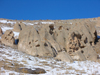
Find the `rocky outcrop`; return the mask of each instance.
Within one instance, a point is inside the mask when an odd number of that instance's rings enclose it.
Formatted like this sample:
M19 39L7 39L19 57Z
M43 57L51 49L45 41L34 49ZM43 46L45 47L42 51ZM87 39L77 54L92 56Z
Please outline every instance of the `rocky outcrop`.
M0 37L3 33L1 27L0 29Z
M25 24L21 22L20 23L16 22L14 26L13 32L14 31L19 32L23 29L25 28Z
M100 17L97 18L97 22L96 26L100 27Z
M81 51L87 60L96 61L97 61L97 54L95 50L94 51L93 47L88 44L87 45L84 49L81 50Z
M19 37L18 49L22 51L32 55L34 56L38 56L53 57L59 57L61 56L66 58L60 60L67 61L72 61L71 57L72 58L74 59L72 60L80 60L82 61L87 59L88 60L94 60L92 61L96 60L97 55L94 49L93 48L94 45L97 39L97 35L94 25L95 27L95 23L90 22L89 20L85 20L85 22L84 22L80 20L80 22L76 22L71 24L64 23L66 24L60 23L58 23L49 25L33 26L28 26L26 27L22 30L21 31ZM64 50L64 56L61 55L63 55L62 53ZM70 59L69 57L70 55Z
M1 42L4 44L12 47L13 46L15 41L13 32L11 30L7 30L2 36L1 38Z
M53 57L53 55L54 55L52 51L51 46L48 42L47 43L45 38L40 38L39 32L37 31L36 30L33 26L29 26L27 27L23 30L20 32L19 38L18 49L32 55L37 56L42 56ZM45 41L46 42L43 41L44 39Z
M100 38L94 47L95 50L98 55L100 55Z

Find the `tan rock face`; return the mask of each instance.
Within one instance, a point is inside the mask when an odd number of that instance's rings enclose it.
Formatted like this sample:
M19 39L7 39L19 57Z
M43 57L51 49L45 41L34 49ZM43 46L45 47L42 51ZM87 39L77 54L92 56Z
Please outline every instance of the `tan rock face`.
M26 25L21 22L20 23L16 22L16 25L15 23L13 31L19 32L23 29L24 29L25 26Z
M56 55L55 59L67 62L73 62L73 60L71 56L66 52L59 52L57 56Z
M40 37L39 32L37 32L33 26L29 26L27 27L23 30L20 32L19 41L18 45L18 49L32 55L37 56L49 56L47 57L51 56L50 57L52 56L53 58L53 53L51 49L50 43L49 45L48 42L46 42L42 41ZM42 39L45 40L45 38ZM46 48L49 47L50 47L50 48Z
M87 60L89 60L96 61L97 59L97 54L95 50L94 51L93 47L88 44L87 45L84 49L81 50L81 51Z
M94 48L95 48L96 53L100 55L100 39L99 39L97 44L96 44Z
M0 30L0 35L4 34L3 33L1 27Z
M7 30L2 36L1 38L1 42L4 44L9 46L13 46L15 41L13 32L11 30Z
M69 54L74 60L80 60L82 61L87 59L88 60L95 60L97 56L96 52L95 51L92 47L93 45L94 47L95 42L97 39L97 35L94 25L95 27L95 23L90 22L88 19L86 20L84 21L86 22L81 21L81 20L78 22L76 22L77 20L73 23L69 24L69 23L62 24L64 23L59 23L48 25L31 26L29 26L23 27L25 28L21 30L19 37L18 49L29 54L36 56L42 56L51 57L62 56L58 54L61 53L59 52L65 51L65 55ZM95 56L93 59L92 55L96 55ZM71 59L67 59L66 57L66 61ZM88 49L90 48L91 50ZM82 53L83 52L85 53ZM76 54L73 54L74 53ZM65 62L65 59L64 60Z

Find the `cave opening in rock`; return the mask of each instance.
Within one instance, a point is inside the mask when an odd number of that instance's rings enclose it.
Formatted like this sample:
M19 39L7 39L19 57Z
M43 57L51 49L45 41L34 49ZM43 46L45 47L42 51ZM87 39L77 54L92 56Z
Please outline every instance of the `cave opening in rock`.
M18 45L19 39L15 39L15 45Z
M50 25L49 26L50 30L52 30L53 32L54 28L54 25L52 24Z
M52 23L51 25L49 25L50 30L49 31L50 34L52 35L53 34L54 26Z

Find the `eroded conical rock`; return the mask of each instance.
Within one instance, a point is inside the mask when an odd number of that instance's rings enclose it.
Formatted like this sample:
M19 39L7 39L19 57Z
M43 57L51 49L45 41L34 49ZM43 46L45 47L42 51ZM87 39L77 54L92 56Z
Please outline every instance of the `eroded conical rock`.
M53 57L53 52L49 49L46 48L45 46L46 46L50 47L48 43L47 45L48 41L47 43L42 41L40 37L38 30L37 32L36 30L33 26L29 26L27 27L22 31L20 33L19 38L18 49L32 55L37 56L42 56ZM44 38L43 38L43 39L47 40Z
M2 35L1 40L1 42L4 44L12 47L14 44L15 40L13 31L9 30L8 30Z
M20 23L16 22L14 26L13 32L14 31L19 32L23 29L25 28L25 24L21 22Z

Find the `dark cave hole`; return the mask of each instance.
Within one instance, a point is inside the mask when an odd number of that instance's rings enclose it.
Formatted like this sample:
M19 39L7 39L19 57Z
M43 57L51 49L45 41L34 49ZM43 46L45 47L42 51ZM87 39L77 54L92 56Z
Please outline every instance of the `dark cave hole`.
M19 39L15 39L15 45L18 45Z

